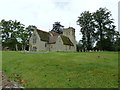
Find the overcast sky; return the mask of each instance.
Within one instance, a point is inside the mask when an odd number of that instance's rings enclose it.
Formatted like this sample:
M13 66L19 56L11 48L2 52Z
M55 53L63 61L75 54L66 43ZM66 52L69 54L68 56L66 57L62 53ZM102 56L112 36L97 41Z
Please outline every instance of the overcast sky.
M70 27L74 27L76 30L76 39L77 41L80 40L81 36L79 32L80 30L80 28L77 24L76 26L76 22L78 18L83 11L87 11L94 12L100 8L101 7L105 7L111 11L112 15L112 17L114 20L116 27L117 25L116 30L118 30L118 1L120 0L0 0L0 20L4 19L7 20L15 20L19 21L27 26L30 25L34 25L38 27L38 29L39 29L43 30L48 31L52 29L52 24L57 21L61 22L62 25L66 28L70 26Z

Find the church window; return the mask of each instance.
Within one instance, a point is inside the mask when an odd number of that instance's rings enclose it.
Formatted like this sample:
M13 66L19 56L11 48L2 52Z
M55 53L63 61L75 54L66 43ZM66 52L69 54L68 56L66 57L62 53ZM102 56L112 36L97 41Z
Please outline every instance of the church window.
M45 47L47 47L47 44L45 42Z
M35 44L37 40L37 38L35 37L33 37L33 43Z

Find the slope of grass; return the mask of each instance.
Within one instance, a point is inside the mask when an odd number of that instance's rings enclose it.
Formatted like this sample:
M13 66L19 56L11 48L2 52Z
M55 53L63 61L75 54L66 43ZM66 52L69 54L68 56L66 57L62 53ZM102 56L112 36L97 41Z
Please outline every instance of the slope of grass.
M9 76L9 79L14 80L21 83L21 85L22 85L28 88L74 88L117 88L118 86L118 53L116 52L86 52L82 53L72 52L59 52L39 53L34 53L36 54L30 53L24 53L9 51L4 51L2 54L2 62L3 66L2 68L5 73ZM22 84L20 81L20 80L23 80ZM16 76L17 75L20 77L16 78Z

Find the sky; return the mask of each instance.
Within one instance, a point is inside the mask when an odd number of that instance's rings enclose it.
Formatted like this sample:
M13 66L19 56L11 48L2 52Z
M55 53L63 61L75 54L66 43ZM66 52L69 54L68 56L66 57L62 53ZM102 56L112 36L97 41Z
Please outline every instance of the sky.
M19 21L27 27L29 25L33 25L37 26L38 29L46 31L50 31L52 28L52 26L56 21L61 22L62 25L66 28L71 27L75 28L76 41L77 40L78 42L81 38L80 30L80 26L77 25L76 22L78 19L78 18L82 12L87 11L94 12L100 8L100 7L104 8L105 6L110 12L111 10L112 17L114 20L116 27L116 31L118 31L118 3L120 0L0 0L0 20L4 19L7 20L15 20Z

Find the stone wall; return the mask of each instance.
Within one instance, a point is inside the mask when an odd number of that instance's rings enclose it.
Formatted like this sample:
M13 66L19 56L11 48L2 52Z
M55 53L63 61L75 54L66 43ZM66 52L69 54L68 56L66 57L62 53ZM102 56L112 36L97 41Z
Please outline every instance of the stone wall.
M29 41L30 45L29 50L31 51L47 51L47 48L44 46L46 46L46 42L40 40L40 38L36 30L35 30L32 35L30 39L30 43ZM36 43L33 43L33 38L35 38L36 36ZM35 49L36 47L36 50Z
M55 44L49 44L50 51L74 51L74 49L75 51L74 46L64 45L62 40L60 36L58 36L58 37Z
M67 28L63 30L63 35L68 36L66 37L70 37L69 38L72 42L74 45L74 50L72 51L76 51L76 42L75 33L75 29L71 27Z

